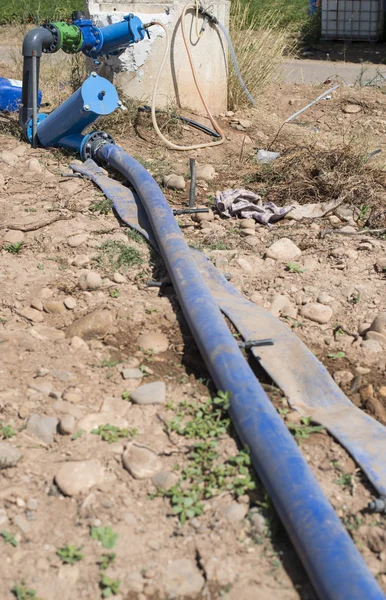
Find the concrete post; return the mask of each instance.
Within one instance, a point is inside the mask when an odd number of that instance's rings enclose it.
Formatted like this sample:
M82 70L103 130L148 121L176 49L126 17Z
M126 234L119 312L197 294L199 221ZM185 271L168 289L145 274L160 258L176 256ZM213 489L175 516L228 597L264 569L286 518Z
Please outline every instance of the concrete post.
M205 113L195 87L181 33L180 17L186 2L177 1L160 4L149 2L130 2L130 0L117 0L113 2L97 2L93 0L85 0L88 12L98 26L104 26L122 20L125 14L134 13L144 22L155 20L160 21L167 26L171 40L171 48L160 83L157 100L157 107L163 108L177 106L201 113ZM99 73L112 81L127 95L147 103L151 100L156 75L163 55L165 40L164 32L159 27L150 29L151 39L143 41L128 49L119 57L112 57L106 60ZM185 29L190 41L190 47L199 83L207 103L215 116L227 109L227 47L226 42L217 27L207 24L203 37L196 43L196 37L193 11L189 11L186 17ZM227 27L229 26L229 0L216 0L212 3L214 15ZM203 20L199 16L199 29Z

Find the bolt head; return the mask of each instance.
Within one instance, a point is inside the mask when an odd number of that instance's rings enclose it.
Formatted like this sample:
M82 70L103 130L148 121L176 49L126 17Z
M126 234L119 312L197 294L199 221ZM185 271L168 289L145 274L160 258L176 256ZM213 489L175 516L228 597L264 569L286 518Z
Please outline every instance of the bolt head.
M118 100L117 104L118 106L122 106L122 101Z
M97 73L96 72L92 72L91 75L92 77L96 77L97 75Z
M90 106L88 105L84 105L84 107L83 107L85 111L89 111L90 110Z

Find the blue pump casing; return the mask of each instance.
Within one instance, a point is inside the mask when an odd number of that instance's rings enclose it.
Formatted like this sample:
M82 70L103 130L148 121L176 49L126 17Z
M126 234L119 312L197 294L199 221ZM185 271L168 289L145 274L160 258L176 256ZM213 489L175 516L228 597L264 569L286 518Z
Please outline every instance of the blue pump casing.
M82 33L83 39L83 44L80 50L85 54L93 58L97 58L98 56L116 53L128 46L138 42L144 39L145 33L142 22L139 18L130 13L124 17L124 20L101 28L94 25L91 20L84 18L74 20L73 24L79 27Z
M21 81L0 77L0 111L17 112L19 109L21 103L22 91L22 81ZM42 99L42 93L39 89L38 96L38 106L40 106Z
M87 136L82 135L83 130L95 122L100 116L112 113L120 104L117 92L112 83L93 72L79 89L60 106L38 123L37 132L38 141L44 147L60 146L80 153L84 140Z

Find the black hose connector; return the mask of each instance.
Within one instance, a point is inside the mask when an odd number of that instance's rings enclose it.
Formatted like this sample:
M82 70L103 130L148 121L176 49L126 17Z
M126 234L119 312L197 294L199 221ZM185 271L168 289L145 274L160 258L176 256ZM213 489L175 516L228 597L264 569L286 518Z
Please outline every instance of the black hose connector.
M368 507L367 507L370 512L374 512L379 513L386 512L386 497L382 497L375 499L369 503Z
M211 13L206 10L203 6L200 6L199 9L199 13L205 17L211 22L215 24L219 23L218 22L218 19Z

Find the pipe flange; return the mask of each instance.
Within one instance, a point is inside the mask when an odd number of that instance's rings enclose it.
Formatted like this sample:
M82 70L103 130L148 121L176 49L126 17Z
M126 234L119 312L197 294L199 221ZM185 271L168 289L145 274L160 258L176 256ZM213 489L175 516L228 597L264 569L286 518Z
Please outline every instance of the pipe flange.
M62 40L60 32L58 28L52 23L46 23L41 26L49 30L52 35L53 39L52 43L47 47L42 48L43 53L55 53L60 49Z
M108 144L115 144L114 139L108 133L101 131L94 131L84 137L81 145L80 152L83 160L91 159L95 158L98 151L103 145Z

